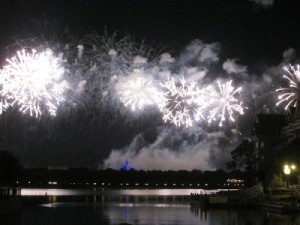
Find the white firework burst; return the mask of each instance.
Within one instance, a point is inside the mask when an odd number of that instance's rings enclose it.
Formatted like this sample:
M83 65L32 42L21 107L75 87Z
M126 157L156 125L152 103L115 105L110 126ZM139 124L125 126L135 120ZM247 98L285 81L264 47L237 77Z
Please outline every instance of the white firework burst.
M195 96L197 92L196 82L188 83L183 77L177 82L172 78L168 78L167 80L161 83L162 88L166 90L165 91L162 100L160 103L160 110L163 114L163 119L165 122L169 121L177 126L181 126L184 125L188 127L193 125L194 118L197 113L198 106L195 102Z
M241 92L242 88L240 87L235 89L232 85L232 81L229 81L222 84L219 80L218 83L218 88L216 89L212 86L208 86L205 90L201 101L205 103L202 107L202 110L208 112L207 119L210 124L212 121L219 120L219 126L222 126L224 121L228 119L234 122L235 120L235 115L243 115L245 107L242 104L244 103L237 101L239 100L235 97Z
M280 88L275 91L281 93L278 97L279 101L276 104L276 106L281 105L279 104L285 103L285 110L287 110L291 105L295 107L300 96L300 65L293 66L291 65L287 67L282 68L288 73L283 75L283 77L289 81L289 87L285 88Z
M137 72L137 74L131 75L128 81L125 82L121 87L121 91L119 91L120 96L121 95L120 99L126 107L130 107L134 112L137 109L142 110L145 106L150 105L157 104L160 100L161 95L158 91L153 84L153 82L145 77L139 71L135 71Z
M17 52L17 55L7 60L7 65L4 66L5 81L3 84L2 95L9 96L10 102L9 104L13 106L18 104L20 112L28 113L32 116L37 117L41 115L44 108L52 115L56 115L57 106L64 100L63 94L67 87L66 81L62 80L62 76L64 73L64 69L62 66L62 59L54 56L52 51L48 49L42 52L38 53L34 50L28 52L24 49Z

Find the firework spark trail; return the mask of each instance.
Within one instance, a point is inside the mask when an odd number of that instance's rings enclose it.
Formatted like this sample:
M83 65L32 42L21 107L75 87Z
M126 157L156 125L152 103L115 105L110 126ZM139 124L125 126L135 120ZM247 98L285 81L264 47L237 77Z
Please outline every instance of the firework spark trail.
M12 106L17 105L21 108L18 109L24 113L29 112L30 116L34 115L37 117L42 114L42 108L46 107L50 115L56 115L56 111L59 104L64 100L63 93L67 87L66 81L61 81L64 71L60 58L54 56L52 50L48 49L38 54L34 49L30 54L24 50L17 52L17 55L10 59L6 59L8 64L3 67L6 74L7 79L4 85L6 94L10 95L12 99L11 104Z
M289 81L289 87L285 88L280 88L275 91L278 92L282 93L282 94L278 96L279 101L276 103L276 107L282 103L286 103L285 110L287 110L288 109L290 105L296 106L297 100L299 99L300 95L300 65L293 66L291 65L287 67L282 68L288 73L282 77L286 79Z
M121 88L123 90L118 93L122 96L120 98L123 103L126 107L130 107L134 112L137 109L141 109L147 105L158 104L161 98L161 94L158 91L154 86L152 81L146 79L143 75L144 74L138 74L137 76L133 75Z
M103 36L95 35L88 35L84 41L86 48L85 52L87 57L86 64L87 67L90 68L90 64L95 65L106 72L109 76L114 75L127 75L131 73L135 65L133 60L138 56L145 58L151 60L142 66L144 67L152 67L157 60L158 55L152 49L143 42L139 43L135 41L134 37L127 35L120 39L115 31L110 37L106 31Z
M169 121L177 126L186 125L184 126L188 127L193 125L194 118L197 113L197 108L196 104L194 100L197 88L196 87L196 82L187 83L187 82L183 77L177 82L172 78L170 78L165 81L161 83L161 87L165 89L164 95L160 104L160 110L163 114L163 119L165 122Z
M155 65L157 61L157 53L143 42L139 43L135 41L134 37L130 35L121 36L116 32L110 36L106 31L103 35L88 35L84 38L82 43L84 50L82 57L78 62L80 62L79 71L82 85L84 79L85 85L85 100L97 94L97 105L102 108L115 107L120 101L120 94L125 103L131 94L138 94L134 91L131 93L129 91L125 93L124 84L129 79L131 75L136 69L147 70ZM144 89L150 85L147 77L144 84L142 80L137 79L133 81L127 82L128 88L131 89L139 85L145 85ZM137 59L145 59L145 63L137 63ZM135 103L127 103L128 107ZM139 106L133 106L136 110ZM96 89L98 93L94 93ZM121 95L120 91L123 92Z
M241 91L241 87L236 89L231 85L232 81L229 81L223 84L218 80L218 88L214 89L212 86L208 86L203 93L206 93L202 97L201 102L206 103L201 106L202 111L209 111L207 117L208 123L220 119L219 126L222 126L224 121L228 118L232 121L235 121L234 115L236 111L239 115L243 115L245 107L242 106L242 102L239 102L235 96Z
M5 70L1 70L0 73L0 107L0 114L2 114L4 110L5 112L10 105L9 102L9 100L11 97L10 93L9 92L9 82L7 82L8 78L7 74Z

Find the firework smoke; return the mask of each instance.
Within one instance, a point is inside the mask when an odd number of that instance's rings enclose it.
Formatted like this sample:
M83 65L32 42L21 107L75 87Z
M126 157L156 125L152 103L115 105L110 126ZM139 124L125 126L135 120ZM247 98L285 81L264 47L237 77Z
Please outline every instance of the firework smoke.
M113 150L104 162L104 168L111 167L113 168L124 163L126 158L128 159L132 167L144 170L191 170L200 168L204 170L214 170L216 167L226 169L225 161L230 159L230 149L225 149L221 147L225 143L229 143L229 140L223 132L218 132L208 133L199 128L188 130L164 128L159 128L159 134L154 142L147 144L141 134L137 135L129 146L121 150ZM238 140L231 139L231 145L237 145Z
M248 0L254 2L257 4L262 6L263 7L269 7L273 6L274 2L274 0Z
M271 70L264 71L263 75L248 75L247 67L237 64L235 58L222 61L219 57L220 47L218 43L207 44L199 40L192 41L178 58L168 53L158 54L143 43L137 43L130 35L120 38L115 34L109 37L106 32L103 36L91 35L76 43L61 46L58 52L69 51L67 59L63 63L61 57L56 57L51 50L33 52L22 50L15 57L8 59L7 64L0 72L0 91L1 97L0 112L18 106L20 110L37 117L45 110L52 115L56 114L58 106L66 99L72 110L60 110L56 119L43 125L51 135L40 139L40 143L32 142L29 146L36 150L43 146L54 155L65 156L56 149L69 149L76 156L85 156L78 149L87 149L85 165L95 165L95 159L105 158L104 167L118 168L127 158L135 169L160 169L164 170L175 169L204 169L226 168L225 163L230 159L230 151L237 147L244 131L249 129L243 122L248 121L252 122L256 112L260 110L272 111L272 102L268 101L266 106L264 95L272 96L272 87L276 85L275 67ZM287 70L289 78L299 73L298 66ZM68 77L68 93L64 95L66 84L63 80L62 74ZM285 53L286 60L295 53L290 50ZM257 110L253 113L246 111L246 105ZM291 89L280 89L280 91L296 91L297 85ZM30 159L32 165L40 163ZM126 107L139 112L134 114ZM58 166L57 162L48 162L53 165ZM244 112L250 117L245 119ZM148 110L151 105L158 105ZM239 130L242 124L244 130ZM43 158L42 152L38 158ZM53 138L58 141L52 143ZM236 88L233 84L238 84Z
M241 74L246 73L247 68L248 67L239 65L235 62L238 60L234 59L227 59L223 64L223 66L222 64L224 70L229 74L233 73L236 74Z

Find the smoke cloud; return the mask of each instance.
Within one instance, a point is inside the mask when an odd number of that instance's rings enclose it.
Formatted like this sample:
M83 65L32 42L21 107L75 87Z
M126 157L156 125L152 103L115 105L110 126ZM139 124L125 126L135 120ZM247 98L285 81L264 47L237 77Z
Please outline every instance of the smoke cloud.
M294 48L291 48L287 49L287 50L283 52L283 56L284 60L288 62L292 60L294 57L295 59L296 53L296 52Z
M260 5L264 7L269 7L273 6L274 2L274 0L251 0L249 1L255 2L255 3Z
M296 53L294 49L290 48L283 52L283 58L280 64L259 68L259 72L251 72L248 66L238 64L237 59L228 59L220 57L221 47L220 43L206 43L198 39L190 42L177 57L167 52L153 57L145 48L141 48L136 44L132 44L130 38L124 38L119 41L93 38L93 40L103 40L99 43L92 42L91 46L75 45L74 57L68 67L73 86L69 91L73 95L74 107L69 114L58 114L57 119L39 126L49 132L37 141L33 138L26 143L28 149L33 149L39 153L38 157L23 159L31 166L39 166L43 164L54 167L67 166L72 167L75 159L82 158L81 165L89 165L94 166L101 163L101 168L109 168L118 169L127 159L133 168L140 170L188 170L199 169L204 170L227 169L226 163L231 160L231 151L237 147L242 139L250 135L253 122L257 113L270 113L280 111L275 107L276 95L276 88L282 84L282 66L287 64L294 58ZM208 122L203 120L198 121L191 127L177 127L171 123L163 121L162 114L158 104L143 107L133 111L120 101L120 92L124 91L124 84L141 76L159 89L161 82L169 78L176 80L183 78L188 82L194 82L200 90L208 84L214 86L219 82L232 80L235 87L242 86L242 90L238 100L246 106L245 115L239 115L234 122L225 120L223 128L218 126L219 121ZM34 129L27 129L28 137L37 137ZM40 148L50 153L44 155ZM65 159L69 161L60 161L56 158ZM136 88L137 93L143 88Z
M223 69L229 74L233 73L236 74L245 73L247 69L247 67L245 66L239 65L235 62L238 60L234 59L227 59L223 64Z
M251 133L250 131L257 113L265 113L278 112L275 106L276 96L274 85L279 86L282 79L281 66L287 62L285 61L295 55L294 49L290 48L283 53L283 62L276 66L271 66L263 69L261 74L250 74L247 70L247 66L238 64L236 59L229 59L219 64L227 74L223 74L223 79L228 80L234 78L234 82L243 85L243 101L247 105L246 116L240 118L236 123L235 127L231 123L227 129L215 128L213 124L204 127L201 122L190 128L179 128L166 123L155 128L155 137L150 142L145 139L147 132L142 132L134 136L130 144L123 148L112 150L107 158L103 161L103 167L119 168L127 159L132 167L136 169L147 170L187 170L200 169L204 170L227 169L226 164L231 158L231 151L237 147L242 139ZM199 40L194 40L188 45L179 58L175 59L168 52L161 56L159 63L161 67L158 77L162 78L171 77L180 77L184 76L187 80L196 81L201 84L203 80L210 75L212 66L218 66L220 49L220 44L206 44ZM164 67L163 63L172 63L172 67ZM173 72L172 68L177 68L177 73Z
M196 169L209 170L213 170L217 168L221 168L226 169L225 162L230 160L230 152L227 148L222 148L221 145L230 141L224 132L219 132L207 133L199 127L189 130L185 130L184 133L181 129L165 128L159 128L159 133L154 143L146 144L142 134L140 134L134 138L131 144L122 150L113 150L104 162L104 167L116 168L118 165L122 165L127 158L131 166L136 169L147 170L153 170L157 169L162 170L191 170ZM238 143L230 143L234 145Z
M188 65L198 65L202 62L202 66L208 66L212 63L218 62L219 60L220 44L218 43L207 44L202 42L201 40L196 39L189 44L181 55L178 62L179 66Z
M170 53L163 53L160 58L160 62L159 62L160 64L169 63L174 63L175 61L174 57L173 59Z

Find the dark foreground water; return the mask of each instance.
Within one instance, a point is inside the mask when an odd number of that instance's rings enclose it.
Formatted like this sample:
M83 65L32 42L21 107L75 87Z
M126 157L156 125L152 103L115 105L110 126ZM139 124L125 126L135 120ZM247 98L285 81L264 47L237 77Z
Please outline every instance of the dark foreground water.
M57 195L52 195L54 190L39 190L35 189L35 196L29 199L35 203L23 205L22 211L19 217L14 217L11 221L7 220L4 224L29 225L108 225L113 224L117 225L125 222L138 225L222 225L300 225L300 214L288 214L272 213L264 211L252 209L246 209L215 210L203 211L198 207L189 202L189 192L201 192L201 190L122 190L107 191L73 190L55 190ZM22 192L28 197L31 193ZM40 196L46 192L47 195ZM34 202L35 198L39 200Z

